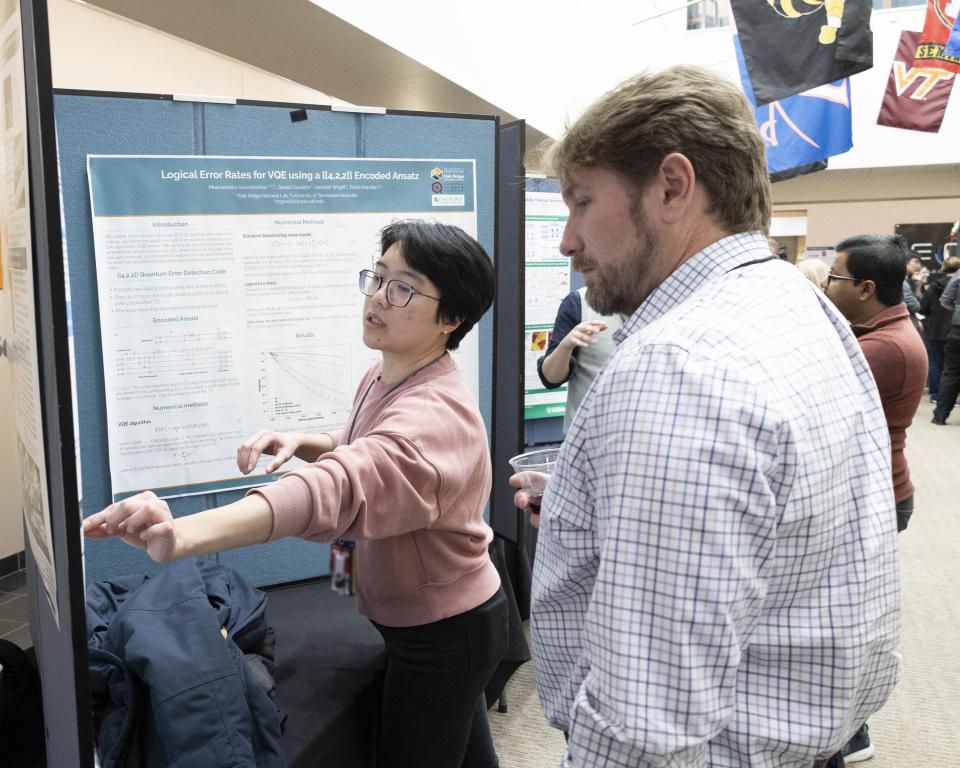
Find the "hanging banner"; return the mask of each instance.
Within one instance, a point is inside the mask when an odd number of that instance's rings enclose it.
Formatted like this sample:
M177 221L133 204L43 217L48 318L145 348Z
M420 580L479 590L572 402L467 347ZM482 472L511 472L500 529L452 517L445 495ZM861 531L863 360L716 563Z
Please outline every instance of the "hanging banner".
M960 60L960 13L955 20L945 47L944 53L948 58Z
M757 105L762 105L804 92L819 86L832 83L871 67L873 50L870 26L871 0L737 0L730 1Z
M960 55L946 50L960 7L958 0L928 0L924 26L923 30L920 34L917 47L914 54L913 67L934 67L956 73L960 73Z
M821 86L812 90L755 108L755 117L765 144L768 169L771 174L805 166L848 151L853 146L852 137L851 104L849 78ZM755 98L738 36L734 36L734 41L743 89L749 100L755 104Z
M454 225L477 237L475 160L157 156L87 156L100 312L112 493L115 500L149 488L166 498L263 484L263 465L250 476L241 475L236 466L236 447L259 428L310 433L338 431L346 422L359 379L380 354L362 345L362 296L358 287L358 274L379 259L379 229L399 218L422 218ZM472 330L454 355L472 393L478 393L477 329Z
M938 67L915 67L913 55L919 43L920 33L912 31L902 31L877 120L879 125L910 130L929 132L939 132L955 77L954 73Z

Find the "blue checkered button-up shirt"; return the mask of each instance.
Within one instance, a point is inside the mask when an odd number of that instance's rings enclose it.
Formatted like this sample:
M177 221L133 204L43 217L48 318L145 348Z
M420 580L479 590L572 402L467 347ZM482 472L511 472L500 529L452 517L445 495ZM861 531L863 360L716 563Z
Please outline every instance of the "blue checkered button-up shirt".
M753 232L722 239L687 261L653 292L620 331L618 350L598 377L576 415L545 495L534 575L533 642L540 698L551 725L570 731L568 760L575 766L810 768L815 758L835 751L884 702L897 681L899 668L899 577L888 431L872 375L844 318L792 266L778 260L741 266L769 254L764 236Z

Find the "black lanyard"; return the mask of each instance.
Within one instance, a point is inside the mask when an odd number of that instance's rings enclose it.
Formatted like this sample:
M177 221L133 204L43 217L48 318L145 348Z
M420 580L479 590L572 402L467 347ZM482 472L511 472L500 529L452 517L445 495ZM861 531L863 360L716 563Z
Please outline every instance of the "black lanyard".
M778 256L771 255L766 257L749 261L727 270L727 273L740 269L754 265L774 260L780 260Z
M447 354L446 349L443 353L424 365L408 374L395 384L379 398L382 400L392 393L418 373L438 362ZM364 393L360 401L354 410L350 428L347 437L346 444L350 444L359 413L373 386L381 378L377 376L370 383Z

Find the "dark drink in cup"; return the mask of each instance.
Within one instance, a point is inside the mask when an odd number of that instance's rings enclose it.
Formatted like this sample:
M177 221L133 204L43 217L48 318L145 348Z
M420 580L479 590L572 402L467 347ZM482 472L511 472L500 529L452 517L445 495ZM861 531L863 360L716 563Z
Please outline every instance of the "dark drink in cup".
M539 527L542 498L549 477L552 472L557 460L559 449L551 448L534 450L514 457L509 460L512 468L518 474L511 478L512 485L520 490L526 499L526 507L529 511L529 520L532 527Z

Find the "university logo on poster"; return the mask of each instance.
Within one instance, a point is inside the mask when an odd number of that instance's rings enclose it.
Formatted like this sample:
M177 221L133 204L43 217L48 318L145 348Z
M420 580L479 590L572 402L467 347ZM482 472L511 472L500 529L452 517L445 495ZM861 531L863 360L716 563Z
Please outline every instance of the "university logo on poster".
M872 7L870 0L730 0L757 105L762 105L804 92L821 85L835 82L872 66L872 35L869 24Z

